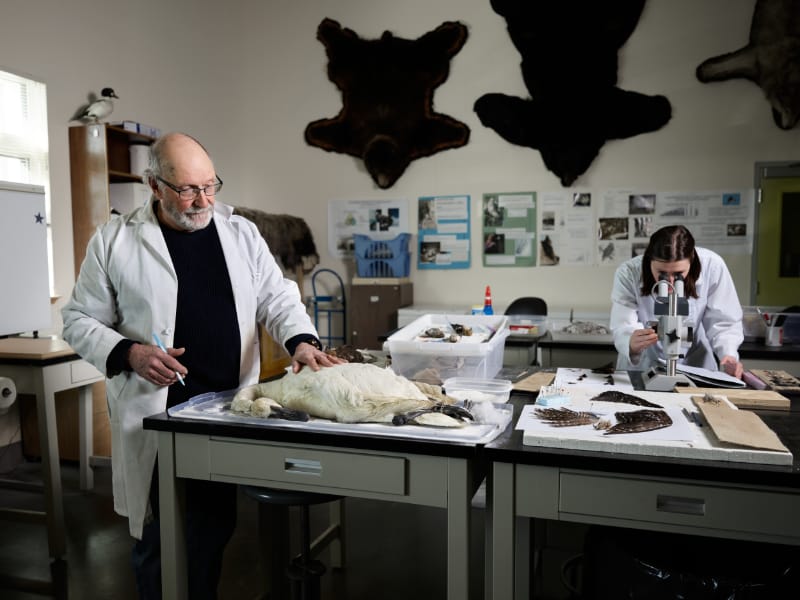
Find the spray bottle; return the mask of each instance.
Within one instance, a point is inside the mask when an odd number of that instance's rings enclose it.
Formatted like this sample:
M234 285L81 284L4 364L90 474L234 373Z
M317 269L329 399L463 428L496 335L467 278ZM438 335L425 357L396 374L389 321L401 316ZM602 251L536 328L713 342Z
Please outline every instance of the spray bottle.
M492 301L491 290L489 285L487 285L485 291L484 309L483 310L484 315L493 315L494 313L492 305Z

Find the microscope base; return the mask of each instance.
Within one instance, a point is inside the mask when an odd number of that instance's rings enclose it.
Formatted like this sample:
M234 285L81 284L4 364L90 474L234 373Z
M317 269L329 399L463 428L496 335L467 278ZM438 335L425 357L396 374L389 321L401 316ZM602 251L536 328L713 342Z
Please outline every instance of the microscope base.
M652 369L642 373L642 380L646 391L655 391L672 392L677 387L696 387L689 378L682 374L676 374L673 376L667 375L663 370Z

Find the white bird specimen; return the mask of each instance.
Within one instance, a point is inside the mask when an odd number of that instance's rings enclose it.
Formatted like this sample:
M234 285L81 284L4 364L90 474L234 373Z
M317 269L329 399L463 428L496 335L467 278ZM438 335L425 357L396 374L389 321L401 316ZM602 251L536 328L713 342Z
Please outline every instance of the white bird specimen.
M102 89L100 98L96 98L93 93L90 96L90 104L80 107L70 121L92 121L96 122L109 116L113 110L113 98L119 98L112 88L107 87Z
M313 416L345 423L372 422L403 424L410 423L446 427L462 426L472 415L462 408L454 405L454 400L444 395L440 387L418 382L413 382L388 370L366 363L346 363L313 371L306 366L297 374L289 373L280 379L253 385L242 389L235 395L230 407L234 411L268 418L274 406L303 412ZM280 410L277 418L287 418Z

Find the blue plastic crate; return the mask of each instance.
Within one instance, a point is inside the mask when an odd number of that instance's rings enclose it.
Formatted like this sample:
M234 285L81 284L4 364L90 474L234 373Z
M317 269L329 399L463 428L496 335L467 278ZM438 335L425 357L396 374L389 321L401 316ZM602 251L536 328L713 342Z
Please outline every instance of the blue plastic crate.
M393 258L381 259L372 259L356 257L357 273L358 277L371 278L395 278L408 277L410 272L410 253L406 252Z
M397 259L408 253L408 244L411 237L410 233L403 233L392 239L386 240L373 240L369 236L360 234L354 234L355 257L362 259ZM406 276L404 275L391 275L394 276Z

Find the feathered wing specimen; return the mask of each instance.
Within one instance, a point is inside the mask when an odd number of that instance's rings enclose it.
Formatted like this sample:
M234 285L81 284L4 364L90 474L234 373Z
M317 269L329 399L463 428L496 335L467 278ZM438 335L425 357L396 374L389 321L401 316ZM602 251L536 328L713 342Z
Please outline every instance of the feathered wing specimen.
M268 416L272 402L283 408L305 412L313 416L346 423L372 422L401 424L410 423L447 427L461 426L473 418L469 412L453 404L453 400L443 394L438 386L415 383L386 369L365 363L348 363L313 371L306 367L296 374L290 373L279 379L249 386L236 394L231 405L232 411Z
M696 76L703 83L739 78L749 79L762 89L772 107L773 120L779 128L786 130L794 128L800 119L800 0L757 0L753 15L748 44L738 50L707 59L697 67Z
M663 408L662 406L644 399L637 396L614 390L608 390L610 391L605 391L589 399L592 401L613 402L622 403L653 408Z
M641 410L614 413L618 423L605 430L604 435L614 434L633 433L637 433L655 430L671 426L673 422L666 412L662 410L643 409Z

